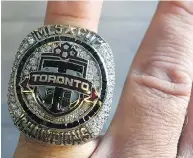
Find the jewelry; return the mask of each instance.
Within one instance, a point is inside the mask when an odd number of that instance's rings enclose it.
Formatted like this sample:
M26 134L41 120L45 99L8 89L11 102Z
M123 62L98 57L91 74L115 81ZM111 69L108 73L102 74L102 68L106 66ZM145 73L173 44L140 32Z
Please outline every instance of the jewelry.
M8 102L10 115L15 125L28 137L48 143L60 145L72 145L85 143L97 137L100 133L108 117L112 101L113 92L115 81L115 69L113 55L108 45L100 36L93 32L83 28L66 25L46 25L31 32L22 42L17 52L10 77L8 92Z

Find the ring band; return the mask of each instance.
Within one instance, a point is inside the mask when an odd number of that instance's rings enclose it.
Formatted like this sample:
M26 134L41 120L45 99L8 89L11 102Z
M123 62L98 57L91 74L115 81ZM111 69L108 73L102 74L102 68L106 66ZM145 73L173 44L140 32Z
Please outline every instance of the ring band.
M48 143L60 145L72 145L85 143L97 137L100 133L109 115L111 106L115 81L115 66L112 52L109 46L98 34L86 29L78 27L66 25L46 25L31 32L22 42L17 52L10 77L8 92L8 103L10 115L14 123L18 128L22 132L28 137Z

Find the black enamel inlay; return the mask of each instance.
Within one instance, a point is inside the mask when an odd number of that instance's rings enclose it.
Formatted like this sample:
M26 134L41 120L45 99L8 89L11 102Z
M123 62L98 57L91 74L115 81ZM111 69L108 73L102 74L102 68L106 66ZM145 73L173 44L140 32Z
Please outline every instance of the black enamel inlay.
M24 56L21 61L19 65L19 67L17 71L16 82L16 89L18 98L24 110L32 120L36 122L41 125L51 128L65 129L69 128L73 128L77 126L86 122L87 121L97 113L101 106L98 102L94 107L85 117L81 118L77 121L72 122L74 123L62 124L54 124L43 120L38 117L32 113L26 105L22 97L21 93L21 89L19 85L21 73L22 73L22 70L26 61L29 57L35 50L37 48L41 46L46 43L50 42L59 41L67 41L76 43L82 46L86 49L91 53L98 63L101 70L102 80L103 81L101 95L100 101L103 102L107 85L106 80L106 75L104 69L103 64L100 59L96 51L91 47L85 43L81 42L80 40L76 40L73 38L62 36L57 36L55 37L51 37L39 42L34 46L30 48L29 49Z

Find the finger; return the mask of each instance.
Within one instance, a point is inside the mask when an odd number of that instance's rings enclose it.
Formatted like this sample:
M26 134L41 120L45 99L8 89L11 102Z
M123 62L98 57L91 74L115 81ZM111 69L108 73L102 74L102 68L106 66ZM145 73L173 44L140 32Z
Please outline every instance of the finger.
M45 24L62 24L79 26L85 28L92 30L96 32L97 31L102 5L102 1L60 1L62 2L56 1L52 1L54 2L49 1L47 6L47 10L45 20ZM83 145L78 146L66 147L60 147L52 145L46 145L42 143L35 141L33 141L29 139L22 135L21 134L20 138L14 157L20 157L18 158L26 157L30 158L33 157L37 157L37 152L39 157L44 157L49 158L58 157L56 158L64 157L66 158L89 157L95 149L98 143L98 140L95 140Z
M85 28L89 29L96 32L97 30L103 1L101 0L99 1L62 1L54 2L52 1L48 2L46 16L45 20L45 24L68 24Z
M178 140L180 136L187 108L190 98L192 84L193 66L193 28L193 2L160 2L150 26L138 51L133 63L124 87L117 111L110 127L106 135L99 145L93 157L101 156L111 158L146 157L176 157Z
M188 108L187 116L185 121L184 124L183 130L179 143L179 147L178 156L183 158L187 158L192 157L193 153L193 92L192 90L191 98Z
M32 140L28 138L23 135L21 135L16 150L14 154L14 158L35 158L33 157L40 158L78 158L76 157L81 158L89 157L93 151L95 147L98 143L99 139L94 140L86 144L70 147L72 146L64 146L66 147L60 146L45 144L41 142L34 140Z

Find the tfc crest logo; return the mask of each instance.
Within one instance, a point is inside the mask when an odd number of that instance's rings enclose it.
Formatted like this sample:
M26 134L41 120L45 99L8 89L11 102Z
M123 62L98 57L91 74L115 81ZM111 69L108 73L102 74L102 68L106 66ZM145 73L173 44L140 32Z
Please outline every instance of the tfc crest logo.
M22 92L26 93L33 92L35 96L37 103L48 112L55 116L59 116L64 114L69 113L80 106L80 105L85 104L91 107L99 98L97 93L92 85L92 83L86 80L86 76L88 64L88 61L77 56L77 51L73 47L73 46L67 43L64 43L54 48L52 53L45 52L41 54L41 58L39 64L38 71L32 71L20 84Z

